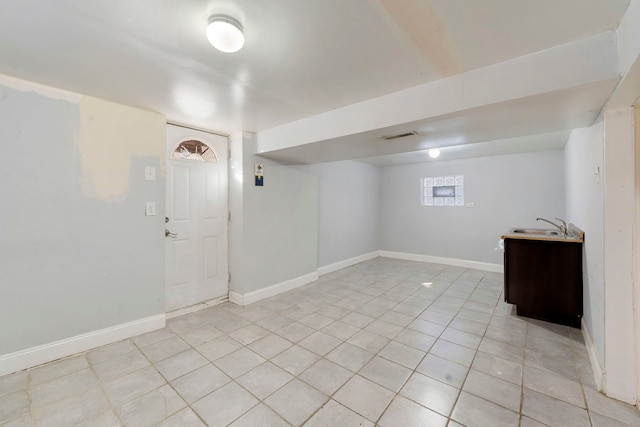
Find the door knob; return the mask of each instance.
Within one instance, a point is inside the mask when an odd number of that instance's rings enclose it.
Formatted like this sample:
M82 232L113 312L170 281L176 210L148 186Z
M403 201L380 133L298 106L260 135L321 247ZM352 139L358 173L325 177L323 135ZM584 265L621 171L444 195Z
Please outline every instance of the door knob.
M166 229L165 230L165 237L171 236L173 237L177 237L178 235L177 233L173 233Z

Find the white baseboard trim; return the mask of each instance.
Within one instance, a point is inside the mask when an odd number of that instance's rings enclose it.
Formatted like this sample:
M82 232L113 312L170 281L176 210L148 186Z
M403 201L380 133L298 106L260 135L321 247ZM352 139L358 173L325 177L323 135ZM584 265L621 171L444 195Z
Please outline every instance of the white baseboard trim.
M210 307L220 304L229 300L229 296L225 296L213 299L187 307L179 309L174 310L170 312L166 313L167 320L180 316L198 311Z
M498 264L486 263L460 259L449 258L426 255L407 253L388 251L380 250L380 256L383 257L406 260L432 263L469 268L485 271L503 273L503 264Z
M26 369L79 353L137 335L153 331L165 327L166 321L165 313L87 333L12 353L0 356L0 376Z
M245 306L256 302L282 293L294 289L312 282L318 279L318 271L305 275L283 282L261 289L244 294L239 293L232 291L229 292L229 299L231 302L241 306Z
M334 263L329 265L318 268L318 273L320 276L337 271L343 268L349 267L356 264L376 258L380 256L380 251L374 251L369 253L361 255Z
M592 368L595 383L599 392L604 392L606 387L605 380L605 372L599 359L596 347L585 322L584 316L581 321L581 329Z

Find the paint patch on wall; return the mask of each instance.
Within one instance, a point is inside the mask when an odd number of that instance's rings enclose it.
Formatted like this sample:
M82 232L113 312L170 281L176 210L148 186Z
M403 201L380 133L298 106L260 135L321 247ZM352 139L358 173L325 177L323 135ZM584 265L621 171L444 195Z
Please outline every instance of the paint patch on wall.
M85 96L80 101L80 123L75 142L76 152L80 159L82 173L81 180L81 187L84 195L109 203L117 203L125 199L129 191L131 162L134 156L157 157L162 168L165 168L165 118L160 114Z

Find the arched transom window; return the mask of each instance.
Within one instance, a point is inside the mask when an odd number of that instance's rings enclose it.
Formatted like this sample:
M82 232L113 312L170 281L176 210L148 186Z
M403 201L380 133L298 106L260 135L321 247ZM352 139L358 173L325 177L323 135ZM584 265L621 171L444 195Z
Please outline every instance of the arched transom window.
M175 149L172 156L174 159L189 160L202 161L206 162L217 163L218 159L215 152L205 143L198 140L192 139L181 142Z

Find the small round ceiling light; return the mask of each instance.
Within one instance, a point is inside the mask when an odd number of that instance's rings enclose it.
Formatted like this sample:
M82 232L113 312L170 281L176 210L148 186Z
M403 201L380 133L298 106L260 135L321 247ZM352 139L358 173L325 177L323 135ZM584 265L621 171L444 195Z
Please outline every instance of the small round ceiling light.
M432 148L434 149L430 149L428 152L429 157L433 159L438 158L440 155L440 150L437 148Z
M242 27L237 21L227 16L221 15L215 15L209 18L209 22L206 31L207 38L214 47L222 52L229 53L233 53L238 51L243 47L245 40Z

